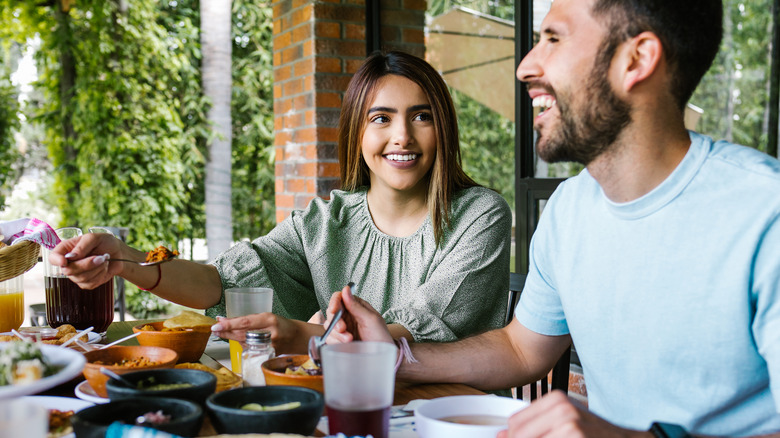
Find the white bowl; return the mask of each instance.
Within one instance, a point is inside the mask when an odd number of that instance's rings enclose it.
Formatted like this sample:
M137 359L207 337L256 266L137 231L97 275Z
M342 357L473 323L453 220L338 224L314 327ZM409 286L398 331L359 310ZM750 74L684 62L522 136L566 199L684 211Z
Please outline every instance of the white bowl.
M465 396L453 396L434 399L423 404L415 410L415 417L416 429L421 438L436 438L440 437L455 438L494 438L498 432L507 428L507 421L510 416L527 406L527 402L510 398L490 395L469 395ZM456 416L486 416L501 417L507 420L499 425L484 425L462 424L444 421L440 419Z

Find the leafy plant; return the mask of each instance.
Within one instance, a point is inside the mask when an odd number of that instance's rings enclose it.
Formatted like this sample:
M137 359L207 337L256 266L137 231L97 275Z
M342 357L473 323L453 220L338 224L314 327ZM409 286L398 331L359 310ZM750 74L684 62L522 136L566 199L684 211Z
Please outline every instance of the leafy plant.
M132 293L126 293L126 311L136 319L149 319L156 318L162 315L171 313L172 304L161 299L149 292L136 290Z
M18 92L10 81L9 53L6 47L0 46L0 210L4 206L6 197L10 192L19 173L19 155L14 138L14 132L19 129L18 106Z
M267 2L256 2L248 0L233 0L233 79L232 114L233 130L232 153L233 160L232 179L233 230L234 240L255 238L265 234L275 226L275 152L273 142L273 114L272 9Z

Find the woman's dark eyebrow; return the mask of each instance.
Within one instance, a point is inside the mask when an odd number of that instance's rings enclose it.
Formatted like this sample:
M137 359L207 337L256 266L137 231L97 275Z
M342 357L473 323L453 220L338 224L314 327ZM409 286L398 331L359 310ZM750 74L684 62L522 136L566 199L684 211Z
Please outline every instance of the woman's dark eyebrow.
M431 110L431 105L427 104L421 104L419 105L415 105L409 108L409 112L412 112L422 110Z
M380 107L373 107L368 110L368 113L376 112L380 112L397 113L398 111L397 109L388 107L384 107L378 106Z
M379 112L398 113L398 110L396 108L377 106L379 107L373 107L368 110L368 113ZM413 112L421 110L431 110L431 106L428 104L421 104L419 105L415 105L408 108L408 112Z

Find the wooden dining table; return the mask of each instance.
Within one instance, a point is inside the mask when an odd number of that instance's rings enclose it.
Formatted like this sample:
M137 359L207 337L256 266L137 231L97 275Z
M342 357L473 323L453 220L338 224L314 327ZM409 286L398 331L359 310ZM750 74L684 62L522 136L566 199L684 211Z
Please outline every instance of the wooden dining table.
M450 383L430 383L422 384L400 381L396 381L393 405L405 405L413 400L421 399L425 400L454 395L484 395L485 393L477 389L464 384ZM118 321L112 323L107 330L106 334L101 343L109 343L131 334L133 326L152 321ZM48 395L75 397L74 388L81 381L77 380L42 393ZM207 415L205 415L203 425L198 436L205 437L217 435ZM217 367L221 366L218 361L208 355L208 351L201 357L201 362L212 367ZM138 345L137 339L132 338L121 343L121 345ZM320 437L326 435L317 429L313 435Z

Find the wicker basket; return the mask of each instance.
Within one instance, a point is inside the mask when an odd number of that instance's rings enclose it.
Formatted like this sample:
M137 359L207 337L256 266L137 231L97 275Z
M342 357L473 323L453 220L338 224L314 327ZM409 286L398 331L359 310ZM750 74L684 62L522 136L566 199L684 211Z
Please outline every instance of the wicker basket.
M38 261L38 257L40 250L39 244L31 241L23 241L13 245L0 248L0 281L4 281L18 276L31 269Z

